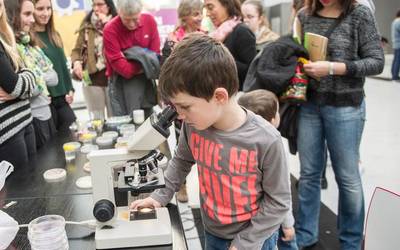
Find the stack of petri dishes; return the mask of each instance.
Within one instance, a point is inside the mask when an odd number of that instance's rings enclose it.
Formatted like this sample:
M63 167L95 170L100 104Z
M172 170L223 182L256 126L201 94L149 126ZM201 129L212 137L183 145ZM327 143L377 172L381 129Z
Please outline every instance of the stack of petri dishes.
M46 215L37 218L31 221L28 226L28 237L32 250L44 250L42 249L51 250L68 250L69 246L67 237L65 229L65 220L62 216L56 215Z

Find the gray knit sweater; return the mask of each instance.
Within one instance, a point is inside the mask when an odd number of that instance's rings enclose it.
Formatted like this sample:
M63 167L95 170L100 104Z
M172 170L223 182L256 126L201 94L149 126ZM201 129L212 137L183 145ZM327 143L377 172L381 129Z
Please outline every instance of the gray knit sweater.
M346 16L335 29L329 38L327 61L342 62L346 63L347 73L343 76L330 76L322 77L319 82L311 78L308 92L309 101L320 105L343 106L356 106L360 105L364 97L364 92L363 88L365 80L365 76L378 74L382 72L384 65L384 59L383 50L380 44L380 37L375 19L369 8L359 4L355 4L354 8L349 15ZM327 18L316 15L312 16L307 14L305 9L299 13L299 18L303 28L303 32L309 32L324 35L335 20L334 18Z

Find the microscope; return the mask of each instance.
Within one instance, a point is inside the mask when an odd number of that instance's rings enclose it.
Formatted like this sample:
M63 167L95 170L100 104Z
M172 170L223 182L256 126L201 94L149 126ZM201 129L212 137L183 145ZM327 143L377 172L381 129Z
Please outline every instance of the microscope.
M91 173L94 205L93 214L97 222L95 237L96 249L102 249L146 246L165 245L172 244L171 225L168 209L164 207L152 209L146 208L130 211L129 202L123 206L117 206L116 196L137 196L143 193L148 193L156 189L165 187L163 171L158 165L164 156L156 149L170 135L169 127L177 116L176 110L168 105L161 113L151 115L137 130L129 140L127 148L111 149L92 151L88 156L92 168Z

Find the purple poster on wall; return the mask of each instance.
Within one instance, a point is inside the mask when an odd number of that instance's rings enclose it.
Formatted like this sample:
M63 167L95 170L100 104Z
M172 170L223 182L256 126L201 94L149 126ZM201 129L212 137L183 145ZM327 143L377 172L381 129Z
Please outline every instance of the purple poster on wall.
M173 31L177 24L177 13L176 9L161 9L157 11L153 11L149 12L152 13L156 19L161 40L161 46L163 46L165 40L170 32Z

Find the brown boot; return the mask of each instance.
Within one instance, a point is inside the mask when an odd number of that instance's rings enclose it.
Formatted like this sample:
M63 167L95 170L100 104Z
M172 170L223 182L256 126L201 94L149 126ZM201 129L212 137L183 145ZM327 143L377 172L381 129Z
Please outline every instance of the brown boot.
M188 202L188 197L187 193L186 184L182 184L179 191L177 193L177 197L178 201L184 203Z

